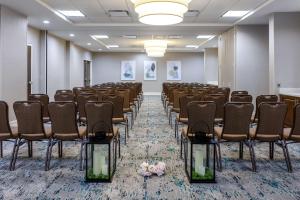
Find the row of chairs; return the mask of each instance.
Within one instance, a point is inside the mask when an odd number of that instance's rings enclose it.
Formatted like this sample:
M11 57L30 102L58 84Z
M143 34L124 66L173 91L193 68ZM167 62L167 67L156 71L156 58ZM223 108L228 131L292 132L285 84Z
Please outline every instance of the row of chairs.
M203 119L210 120L210 130L213 130L211 134L216 134L216 138L220 139L220 144L224 138L222 137L222 128L226 123L228 127L242 127L240 123L240 112L237 110L231 113L232 115L230 119L234 119L232 123L230 124L227 117L228 112L226 112L228 106L241 108L247 105L248 109L252 108L250 115L246 113L244 113L247 120L249 117L249 123L243 128L247 127L248 131L239 130L235 132L232 130L226 133L245 133L242 138L241 142L239 140L241 152L243 147L244 142L249 146L250 150L251 159L253 163L253 171L256 170L254 155L253 144L258 138L252 137L257 132L259 136L264 131L261 127L265 127L266 122L262 120L260 122L259 113L259 108L262 103L270 105L281 105L286 108L286 104L278 103L278 97L275 95L261 95L256 98L256 108L255 115L251 116L254 109L252 102L252 96L246 91L233 91L231 94L231 102L228 102L230 90L227 88L216 88L215 86L191 84L173 84L165 83L162 87L166 89L162 93L162 100L169 118L170 125L172 126L172 113L177 113L175 121L175 136L179 142L178 125L189 125L192 123L188 113L188 105L192 102L202 102L199 104L204 104L209 102L216 109L205 114L205 109L201 111L204 116L196 119L198 120ZM278 140L275 141L274 138L270 143L270 158L273 158L274 147L274 143L280 144L283 148L289 171L292 171L292 169L286 145L290 143L282 142L285 140L280 140L278 138L282 139L284 137L277 137ZM181 156L182 154L182 143L186 137L185 137L189 131L186 127L180 136L182 137L181 144ZM284 124L285 112L283 116L283 121L275 124L281 124L283 131ZM270 125L269 130L272 130L273 123L269 123ZM257 123L256 129L252 128L250 132L249 131L249 126L254 128ZM238 135L233 135L233 140L236 140ZM274 116L271 112L266 115ZM274 121L271 116L268 120ZM295 135L290 137L295 139ZM267 139L265 138L259 138L263 140ZM185 88L189 86L189 90ZM294 122L294 126L298 125ZM216 126L216 130L212 127ZM276 130L280 130L279 126ZM240 153L240 157L242 157L242 153ZM222 162L219 160L220 166ZM274 126L273 130L277 128ZM214 116L212 118L208 116ZM246 135L248 133L252 135ZM276 135L279 132L275 132ZM227 128L225 132L229 129ZM291 129L296 130L296 128ZM295 133L295 131L290 132Z
M10 127L8 119L8 107L6 103L2 101L0 103L0 132L1 158L3 155L3 149L2 147L3 141L14 141L14 145L11 163L10 164L10 170L14 170L19 148L22 144L28 143L28 155L32 158L32 141L48 141L47 153L46 155L45 170L49 169L53 145L58 144L58 151L59 157L62 157L62 141L76 141L81 143L80 158L80 167L82 170L82 154L84 147L84 142L88 135L94 132L93 128L95 123L102 121L108 126L105 132L114 137L115 141L119 143L119 157L120 155L120 131L112 125L125 122L125 145L126 143L126 138L129 137L128 130L128 119L124 114L131 108L129 100L129 90L126 90L124 85L123 92L120 88L112 87L115 93L109 92L103 93L100 101L99 98L91 98L95 94L77 93L76 101L63 101L49 102L49 98L45 95L29 96L30 101L23 101L15 102L13 106L17 120L18 127ZM142 91L134 98L134 105L141 104L143 98ZM85 120L83 124L80 118L80 113L84 113ZM129 107L123 107L127 102ZM52 122L49 124L44 122ZM104 91L102 84L101 87ZM42 101L46 99L48 101ZM51 129L49 126L51 123ZM45 115L45 110L47 111Z
M253 104L249 103L234 103L230 102L225 104L224 109L224 114L225 112L223 127L214 126L214 117L216 109L216 104L214 102L193 101L187 104L188 120L187 127L182 130L181 139L181 157L182 155L182 147L186 145L187 137L191 137L200 132L204 132L216 139L218 148L218 163L219 169L222 169L221 152L220 143L229 142L236 142L240 144L239 158L243 159L243 144L247 145L249 149L252 166L252 170L256 172L256 162L254 149L255 143L269 143L269 158L274 159L274 144L276 144L282 148L288 171L292 172L292 166L289 154L288 147L289 144L298 143L300 142L300 104L296 105L294 109L294 118L295 120L292 128L284 128L284 121L287 111L287 104L279 102L274 103L266 102L260 104L258 110L258 117L257 126L251 126L251 118L254 108ZM205 125L201 126L205 121Z

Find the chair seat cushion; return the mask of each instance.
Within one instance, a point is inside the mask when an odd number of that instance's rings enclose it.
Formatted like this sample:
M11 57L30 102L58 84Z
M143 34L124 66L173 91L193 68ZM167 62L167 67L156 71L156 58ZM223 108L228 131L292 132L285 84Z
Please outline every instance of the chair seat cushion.
M284 129L283 138L286 140L291 140L296 142L300 142L300 134L291 134L291 128L286 128Z
M177 121L183 123L187 124L188 122L188 118L180 118L178 114L176 117L176 119Z
M276 141L281 139L280 136L281 135L269 133L261 134L256 134L256 127L252 127L254 128L250 128L250 138L253 139L265 142L271 142Z
M174 112L179 113L180 112L180 108L173 108L172 107L171 112Z
M125 116L122 118L113 118L112 121L114 124L125 122L127 121L127 117Z
M130 108L124 108L123 111L125 113L132 112L134 111Z
M246 140L248 138L247 134L239 133L224 133L222 136L223 128L221 127L215 127L214 129L217 136L219 140L223 139L223 140L236 142Z
M54 133L53 137L59 140L69 141L77 139L83 139L86 134L86 127L81 126L77 128L79 133Z

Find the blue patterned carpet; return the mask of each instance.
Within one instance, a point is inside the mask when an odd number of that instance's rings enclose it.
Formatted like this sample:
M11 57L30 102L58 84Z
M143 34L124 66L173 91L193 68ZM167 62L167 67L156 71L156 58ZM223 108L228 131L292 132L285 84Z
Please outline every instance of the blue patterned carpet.
M256 146L256 152L258 172L252 173L248 149L244 149L244 160L238 160L238 144L222 144L223 166L223 171L217 173L217 184L189 184L185 174L183 162L179 157L179 148L174 137L174 133L168 124L168 120L164 112L159 97L146 97L129 138L127 146L122 143L122 157L118 160L116 173L112 183L89 184L84 182L84 172L79 171L79 145L72 142L64 144L64 154L62 160L57 157L57 147L54 148L50 171L44 172L44 162L46 147L46 143L34 143L33 158L27 158L27 146L22 146L16 166L16 171L12 172L8 171L12 147L10 143L5 143L4 150L4 157L0 162L0 199L110 199L114 200L121 199L226 199L264 199L268 200L273 199L300 199L300 145L290 145L290 152L295 173L287 173L282 151L279 147L275 147L275 158L272 162L268 158L268 145L262 144ZM166 175L159 177L144 178L137 173L140 163L147 161L163 160L167 165Z

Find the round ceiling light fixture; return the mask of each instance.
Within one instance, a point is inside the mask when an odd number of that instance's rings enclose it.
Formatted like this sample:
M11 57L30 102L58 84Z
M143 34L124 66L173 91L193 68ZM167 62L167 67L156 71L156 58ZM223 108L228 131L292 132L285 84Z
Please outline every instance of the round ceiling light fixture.
M134 3L135 9L139 16L139 21L142 23L150 25L170 25L179 23L183 21L183 19L184 13L188 11L188 4L192 1L190 0L130 0Z
M149 40L144 42L144 47L148 56L151 57L163 57L166 51L167 47L167 41L163 40Z

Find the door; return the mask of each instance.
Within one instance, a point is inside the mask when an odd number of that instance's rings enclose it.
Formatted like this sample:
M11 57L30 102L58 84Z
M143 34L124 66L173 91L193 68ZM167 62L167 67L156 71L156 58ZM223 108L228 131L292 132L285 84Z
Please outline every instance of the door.
M31 55L32 51L31 53L32 48L29 44L27 47L27 96L29 96L30 95L32 91L31 88L32 84L31 77Z
M90 77L90 69L91 61L84 60L84 85L85 87L90 86L91 82Z

